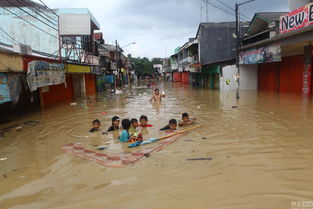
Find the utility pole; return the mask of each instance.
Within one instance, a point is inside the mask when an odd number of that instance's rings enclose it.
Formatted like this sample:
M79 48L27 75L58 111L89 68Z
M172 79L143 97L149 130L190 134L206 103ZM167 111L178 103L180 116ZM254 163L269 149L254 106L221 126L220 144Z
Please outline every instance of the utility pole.
M235 4L236 22L236 61L237 73L236 78L237 82L236 97L237 100L240 99L240 71L239 54L239 47L241 43L241 37L239 23L240 25L239 16L239 6L255 1L256 0L248 0L244 2L238 4L238 3Z
M118 51L118 47L117 40L115 40L116 50L115 56L116 70L117 73L114 73L115 82L114 87L115 85L115 91L116 93L117 86L117 82L118 68L118 53L117 55Z
M207 23L209 19L208 16L208 3L206 1L206 21Z
M239 44L240 40L239 26L239 16L238 14L239 6L236 2L235 8L236 18L236 61L237 73L236 78L237 84L236 95L236 99L240 99L239 91L240 83L240 73L239 56Z

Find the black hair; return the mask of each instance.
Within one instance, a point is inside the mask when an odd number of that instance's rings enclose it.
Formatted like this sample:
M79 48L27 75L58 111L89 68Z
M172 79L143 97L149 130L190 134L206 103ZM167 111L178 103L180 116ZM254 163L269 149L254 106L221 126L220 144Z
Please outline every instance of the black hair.
M132 123L130 124L132 124L136 122L138 122L138 120L136 118L132 118L130 122Z
M160 90L156 88L154 91L156 91L154 92L158 91Z
M117 121L115 120L119 120L119 117L115 116L112 118L112 122Z
M100 124L101 124L99 120L97 119L96 118L93 122L93 125L97 123Z
M148 120L147 116L143 115L140 116L140 121L143 120L149 121Z
M187 117L189 117L188 113L183 113L182 116L182 118Z
M131 121L129 119L125 119L123 120L122 121L122 126L124 130L128 130L129 129L131 125Z
M177 121L175 119L171 119L169 122L169 124L176 124L177 126Z

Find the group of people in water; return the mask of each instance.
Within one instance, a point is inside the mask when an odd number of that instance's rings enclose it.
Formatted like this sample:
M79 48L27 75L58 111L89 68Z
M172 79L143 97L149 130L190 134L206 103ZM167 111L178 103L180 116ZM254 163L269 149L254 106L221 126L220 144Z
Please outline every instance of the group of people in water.
M103 132L103 134L107 134L109 132L120 130L120 121L122 126L122 130L119 136L119 142L131 142L142 141L143 139L142 133L139 131L139 127L144 128L152 127L152 125L148 123L148 117L145 115L141 115L138 122L137 118L127 119L123 119L121 122L119 117L115 116L112 119L112 125L108 128L107 132ZM182 113L182 119L177 123L177 119L171 119L167 125L160 129L160 131L169 130L167 131L172 131L176 130L177 126L184 126L189 125L195 123L196 118L189 118L188 113ZM164 90L161 95L159 89L155 88L153 95L150 100L151 103L153 101L159 103L165 95ZM91 132L96 132L100 130L101 122L96 118L93 122L93 128L88 131ZM156 84L149 82L148 87L152 87Z
M127 119L123 119L121 122L122 128L123 129L119 137L119 141L122 142L131 142L142 141L143 137L139 130L139 126L140 127L144 128L153 127L152 125L148 123L148 117L144 115L140 116L139 121L135 118L131 119L132 120ZM177 125L180 126L186 126L195 123L196 119L197 118L189 118L189 117L188 113L183 113L182 116L182 120L181 120L177 123L177 119L171 119L167 125L160 129L160 131L169 130L169 131L173 131L177 129ZM103 132L103 134L107 134L108 132L121 130L120 129L120 118L116 116L115 115L112 119L112 125L108 128L107 132ZM93 128L88 131L91 132L96 132L100 131L101 122L97 119L96 118L93 122Z

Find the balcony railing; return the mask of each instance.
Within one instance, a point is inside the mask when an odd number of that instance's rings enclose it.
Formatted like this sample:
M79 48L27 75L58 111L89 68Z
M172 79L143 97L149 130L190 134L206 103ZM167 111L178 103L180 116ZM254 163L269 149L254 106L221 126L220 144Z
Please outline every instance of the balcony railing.
M198 57L196 56L190 56L188 57L183 59L179 61L178 62L179 65L181 65L194 64L198 62Z

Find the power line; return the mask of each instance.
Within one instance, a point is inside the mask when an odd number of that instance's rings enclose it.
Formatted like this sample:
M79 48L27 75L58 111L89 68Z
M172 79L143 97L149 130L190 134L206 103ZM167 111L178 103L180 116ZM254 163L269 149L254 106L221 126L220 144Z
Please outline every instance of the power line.
M229 11L223 8L213 4L214 3L209 2L209 0L203 0L205 3L210 5L217 9L218 9L235 17L236 17L236 15ZM251 19L243 18L241 19L246 19L248 21Z
M235 9L228 5L224 2L220 0L215 0L222 4L228 8L229 8L233 11L235 11ZM242 17L245 17L249 19L251 18L241 13L239 13Z
M52 18L48 16L44 17L46 16L44 16L39 12L42 12L34 7L28 7L28 8L38 15L52 24L57 27L58 27L57 22ZM22 3L24 3L24 1L22 0L16 0ZM49 19L50 18L52 19Z
M0 7L2 8L10 13L14 15L20 19L26 22L39 30L57 39L59 39L54 35L49 33L41 28L40 28L32 23L19 16L15 13L9 10L4 7Z
M9 70L11 68L9 67L1 62L0 61L0 65L2 65L3 66Z
M13 40L18 43L21 43L18 41L9 34L3 29L0 27L0 30Z
M25 10L13 3L8 0L6 0L10 5L11 3L11 5L16 7L30 16L34 18L42 23L55 30L57 31L59 30L55 28L48 24L42 20L41 20L35 16Z
M55 15L58 17L59 17L58 14L57 14L51 9L41 0L39 0L43 5Z

